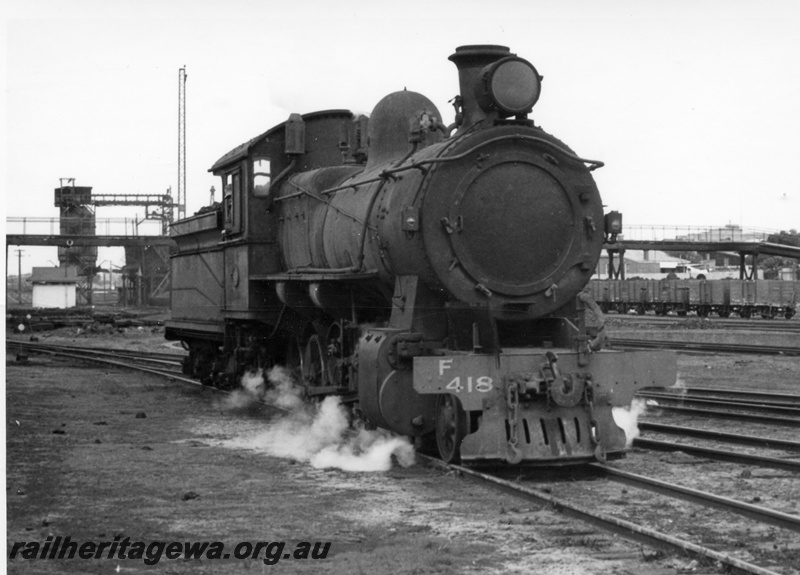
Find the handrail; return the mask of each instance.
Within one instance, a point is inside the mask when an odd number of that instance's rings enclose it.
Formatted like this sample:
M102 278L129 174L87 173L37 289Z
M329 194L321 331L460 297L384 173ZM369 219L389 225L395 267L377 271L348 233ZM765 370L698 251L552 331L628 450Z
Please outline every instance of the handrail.
M98 218L62 217L7 217L6 222L6 233L24 235L50 235L55 236L64 234L71 235L120 236L147 236L162 235L162 224L160 220L149 219L143 220L135 218Z

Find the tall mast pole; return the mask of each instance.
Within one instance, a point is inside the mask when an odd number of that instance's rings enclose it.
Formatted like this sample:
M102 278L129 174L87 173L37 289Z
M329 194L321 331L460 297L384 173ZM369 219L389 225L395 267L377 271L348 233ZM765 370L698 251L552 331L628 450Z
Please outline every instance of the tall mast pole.
M178 134L178 188L177 192L178 214L178 220L183 219L186 214L186 97L185 88L187 75L185 66L179 69Z
M22 306L22 287L21 266L21 260L24 250L20 249L17 249L18 261L18 295L19 305Z

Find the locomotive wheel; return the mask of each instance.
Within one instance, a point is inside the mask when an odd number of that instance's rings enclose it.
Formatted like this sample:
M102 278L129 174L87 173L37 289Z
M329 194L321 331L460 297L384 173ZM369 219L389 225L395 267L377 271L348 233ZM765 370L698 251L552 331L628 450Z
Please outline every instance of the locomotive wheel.
M467 417L457 398L450 394L442 394L437 397L435 433L437 446L440 458L447 463L457 463L460 459L460 445L467 433L468 426Z
M425 435L414 438L414 446L416 451L436 458L439 455L436 437L436 432L432 432Z
M191 377L200 380L203 385L213 385L215 373L216 364L218 360L218 353L215 346L206 342L200 342L190 346L190 353L183 366L183 372Z
M287 342L285 356L285 364L295 382L301 381L303 376L304 354L300 341L296 338L290 337Z
M349 351L344 344L344 337L340 323L333 323L328 331L326 339L327 345L326 353L327 361L327 378L330 385L343 386L343 380L342 355L349 355Z
M193 374L193 368L195 361L195 353L191 350L188 355L182 360L181 365L181 370L184 375L191 377Z
M787 320L792 318L795 314L795 310L791 308L787 308L784 313L784 316Z
M314 335L309 338L303 359L302 371L304 384L311 387L320 387L328 384L326 354L321 338L317 335Z

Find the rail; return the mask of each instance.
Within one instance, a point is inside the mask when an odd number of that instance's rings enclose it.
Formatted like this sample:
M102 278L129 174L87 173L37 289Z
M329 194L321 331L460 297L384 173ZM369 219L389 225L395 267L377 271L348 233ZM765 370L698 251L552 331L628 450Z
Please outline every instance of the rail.
M725 497L633 473L607 466L592 463L587 465L601 475L630 486L677 498L730 512L737 513L756 520L760 522L782 528L800 532L800 516L789 514Z
M76 358L102 361L108 359L118 362L124 360L148 364L159 367L180 367L182 361L188 355L180 353L166 353L144 352L110 348L86 347L70 345L63 345L26 341L19 341L7 340L7 349L17 348L26 349L33 352L56 355L61 354Z
M650 431L662 434L673 435L684 437L692 437L728 443L760 447L760 448L800 452L800 443L768 437L749 436L738 433L728 433L723 431L694 428L681 426L639 421L638 426L641 431Z
M726 387L695 387L674 387L648 388L648 390L657 391L664 393L669 393L675 396L683 397L687 395L695 397L718 397L730 399L735 398L741 399L742 403L760 401L772 402L782 405L795 405L800 406L800 394L796 393L789 393L774 391L754 391L749 389L745 390Z
M749 345L717 343L708 343L666 340L647 340L611 337L609 347L624 348L663 349L671 349L686 352L742 354L746 353L772 355L800 355L800 348L791 346Z
M583 507L567 499L561 498L539 490L472 469L444 463L438 460L419 454L420 458L435 466L448 470L514 494L518 497L546 504L562 514L573 517L608 531L621 534L627 538L663 548L677 550L716 561L732 570L757 575L776 575L775 571L744 561L730 554L714 550L626 520ZM736 512L762 522L797 531L800 527L800 518L752 505L625 472L603 466L591 465L597 473L603 473L627 484L694 501L706 505ZM196 381L175 375L165 370L139 366L105 357L90 357L80 354L80 350L72 348L68 350L50 350L46 352L133 369L168 377L173 380L194 385L202 385Z
M791 416L800 416L800 406L783 402L773 402L762 400L758 400L723 398L699 397L689 394L684 395L647 390L642 390L636 394L640 397L658 400L659 405L663 405L665 401L672 405L676 404L683 406L731 408L747 409L757 412Z
M729 419L759 423L792 427L800 427L800 419L796 418L764 415L750 413L686 407L678 405L666 405L658 404L657 409L661 411L668 411L685 415L698 416L702 418L714 418Z
M758 331L778 331L795 332L800 331L800 321L783 321L773 318L776 321L764 320L759 316L754 316L749 319L731 318L723 318L716 315L699 318L692 316L685 316L631 315L611 311L605 315L607 319L612 318L626 329L630 329L627 324L635 324L637 329L654 327L658 329L679 329L688 322L696 321L707 322L703 325L712 325L716 327L727 329L744 329Z
M687 454L719 461L777 469L800 473L800 461L784 458L750 454L733 451L722 450L694 445L641 438L636 438L633 442L634 446L650 450L672 452L679 451ZM800 516L795 521L800 531Z
M757 575L776 575L776 572L744 561L725 553L716 551L704 546L683 540L665 533L581 506L565 498L557 497L543 491L500 478L494 475L469 468L445 463L437 459L419 454L417 455L429 464L447 471L456 472L477 482L497 488L524 499L547 505L559 513L575 518L600 528L652 546L683 552L713 560L735 571Z

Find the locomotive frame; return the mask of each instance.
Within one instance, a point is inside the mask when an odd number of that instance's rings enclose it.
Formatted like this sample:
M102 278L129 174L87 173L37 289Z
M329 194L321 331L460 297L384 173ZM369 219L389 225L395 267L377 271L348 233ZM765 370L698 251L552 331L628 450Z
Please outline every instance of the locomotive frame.
M232 387L245 371L283 364L292 370L310 398L339 395L366 423L435 444L442 459L543 464L571 463L624 455L625 437L611 411L628 406L638 388L674 384L677 364L672 352L600 352L604 338L602 312L585 290L607 236L619 233L619 219L605 214L591 171L603 163L583 159L527 118L540 94L541 78L533 65L501 46L461 46L450 58L459 69L460 94L454 99L456 123L445 127L436 106L421 94L404 90L384 97L367 118L340 109L297 115L227 153L209 170L222 179L223 201L171 226L178 249L173 258L172 318L166 325L166 339L181 340L190 352L183 371L209 384Z

